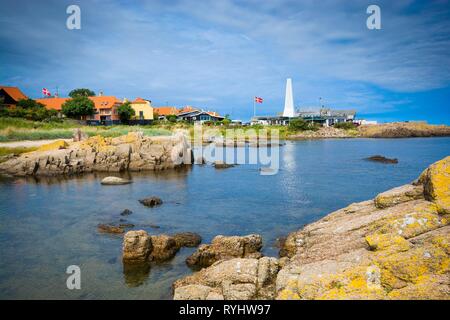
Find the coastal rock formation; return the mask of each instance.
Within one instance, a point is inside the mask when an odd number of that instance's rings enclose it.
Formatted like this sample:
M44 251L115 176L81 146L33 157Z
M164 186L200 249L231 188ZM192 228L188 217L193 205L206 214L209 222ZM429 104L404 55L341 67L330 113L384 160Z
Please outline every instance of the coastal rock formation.
M347 207L334 212L296 232L289 234L280 251L281 258L244 258L218 261L194 274L174 282L174 299L382 299L450 299L450 215L449 211L450 193L450 156L427 168L416 182L381 193L375 199L352 204ZM209 261L212 244L200 247L194 255ZM227 258L226 254L219 258Z
M290 256L290 261L277 275L277 297L281 299L450 299L450 238L449 215L445 208L449 200L450 176L448 170L450 162L450 156L429 167L421 176L416 186L408 185L393 189L377 196L374 201L366 201L348 206L331 214L299 231L290 234L280 254Z
M174 257L181 247L188 246L194 246L200 236L193 233L182 233L172 236L163 234L159 235L149 235L145 230L140 230L136 231L129 231L125 234L123 242L123 259L124 263L160 262L168 260Z
M115 177L111 176L112 177L106 177L101 180L101 184L104 185L120 185L129 184L133 182L130 180L123 179L119 177Z
M23 154L18 157L0 163L0 172L16 176L73 174L98 171L109 172L156 170L168 169L192 163L192 151L189 147L185 136L180 133L171 136L149 137L137 132L132 132L126 135L115 138L106 138L99 136L92 137L80 142L74 142L69 145L64 141L42 146L39 150Z
M205 244L200 246L197 251L186 259L186 263L190 266L207 267L220 260L225 260L233 258L260 258L262 254L258 251L262 248L262 239L260 235L252 234L245 236L230 236L228 237L220 235L216 236L212 241L211 244Z
M275 280L279 268L277 259L266 257L258 259L250 258L237 258L229 260L222 260L215 263L211 266L200 271L192 275L176 281L173 286L174 290L174 299L211 300L219 300L224 299L228 300L259 299L273 299L275 296Z

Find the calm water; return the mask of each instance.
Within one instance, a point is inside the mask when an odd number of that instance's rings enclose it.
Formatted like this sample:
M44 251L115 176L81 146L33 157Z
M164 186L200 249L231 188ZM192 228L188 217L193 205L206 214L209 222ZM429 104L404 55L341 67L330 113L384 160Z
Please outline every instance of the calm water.
M288 142L280 151L280 172L275 176L260 176L257 165L241 165L225 170L217 170L210 166L195 166L191 169L161 173L132 174L133 184L121 186L101 186L99 182L104 175L89 175L65 180L45 179L38 181L28 179L0 180L0 298L58 298L131 298L164 299L171 298L171 285L173 281L191 272L183 261L195 249L182 249L172 261L138 272L124 271L121 262L122 237L96 233L97 223L119 222L121 210L127 208L133 211L126 221L155 234L188 231L198 232L207 243L217 234L236 235L259 233L264 237L264 254L276 256L275 239L350 203L373 198L377 193L411 181L429 164L450 154L450 138L418 138L414 139L363 139ZM66 267L73 264L80 265L82 274L82 290L66 290ZM376 154L399 158L399 165L387 165L365 161L361 158ZM160 196L164 201L164 205L152 209L141 206L137 200L150 195ZM161 229L151 229L150 224L158 225Z

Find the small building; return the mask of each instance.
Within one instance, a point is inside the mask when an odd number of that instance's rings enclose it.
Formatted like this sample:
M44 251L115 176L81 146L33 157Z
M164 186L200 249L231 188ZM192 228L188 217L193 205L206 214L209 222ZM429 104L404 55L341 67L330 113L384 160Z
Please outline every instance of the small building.
M185 121L191 123L199 122L202 123L209 121L215 122L224 120L226 118L222 116L221 116L216 112L200 110L194 110L190 111L184 112L178 114L177 116L177 120L181 121Z
M149 100L143 99L138 97L135 100L131 102L131 106L134 110L135 111L135 115L132 120L141 121L150 121L154 119L154 109L151 105L151 101Z
M298 112L298 117L299 117L305 120L320 124L324 126L332 126L337 123L346 122L352 122L355 120L356 112L355 110L334 110L327 108L321 108L317 110L302 111Z
M289 123L289 117L279 116L256 116L251 118L251 125L288 125Z
M82 120L86 120L88 124L99 124L106 125L119 124L120 120L117 109L122 103L120 100L113 96L94 96L88 98L94 102L95 113L93 115L84 117ZM49 98L37 99L36 101L43 104L47 108L56 110L61 114L62 104L71 98L63 98L55 97L53 98Z
M0 86L0 108L6 108L13 107L17 105L18 101L25 99L29 99L28 98L18 87Z
M159 120L165 119L167 116L172 115L176 115L180 112L179 111L176 107L170 106L165 106L163 107L157 107L153 108L154 116L155 117L157 116Z

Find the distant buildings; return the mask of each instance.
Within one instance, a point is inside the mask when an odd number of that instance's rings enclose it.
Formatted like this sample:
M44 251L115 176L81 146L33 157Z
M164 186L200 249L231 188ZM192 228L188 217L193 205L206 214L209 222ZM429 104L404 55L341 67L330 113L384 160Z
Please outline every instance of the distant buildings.
M113 96L95 96L91 97L87 97L94 102L95 114L91 116L87 116L81 120L85 120L90 124L102 124L107 125L116 124L120 124L120 120L117 109L122 103L120 100ZM61 98L56 97L52 98L35 99L36 101L43 104L46 108L51 109L57 110L61 114L62 107L63 103L71 98Z
M288 125L290 120L295 118L299 118L325 126L332 126L337 123L346 122L355 122L356 112L355 110L336 110L322 107L306 108L307 110L295 112L294 107L292 84L292 79L288 78L286 82L286 88L284 109L282 114L275 116L254 116L251 120L251 124L272 125Z
M305 120L320 124L324 126L332 126L337 123L348 122L352 122L355 120L356 112L355 110L334 110L327 108L321 108L315 111L314 110L310 111L301 111L297 113L297 116Z
M18 101L24 99L28 99L28 98L18 87L0 86L0 107L4 107L4 108L16 106Z
M133 120L140 121L142 125L143 124L150 123L153 119L154 121L154 109L151 104L151 101L149 100L144 99L140 98L136 98L135 100L131 102L131 106L135 112L135 117L134 115Z

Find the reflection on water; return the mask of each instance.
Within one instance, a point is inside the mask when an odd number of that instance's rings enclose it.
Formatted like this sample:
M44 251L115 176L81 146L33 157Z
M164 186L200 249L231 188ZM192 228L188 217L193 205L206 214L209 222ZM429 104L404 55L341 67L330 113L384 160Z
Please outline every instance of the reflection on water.
M145 262L139 263L127 263L123 262L123 268L124 280L127 286L131 288L133 287L137 287L143 284L147 279L149 275L151 267L149 263Z
M183 247L171 261L149 266L123 266L121 257L122 237L97 233L98 223L129 223L152 234L170 234L189 231L199 233L207 244L217 234L231 235L262 234L264 241L263 254L277 256L275 239L352 202L373 198L377 193L411 181L429 164L450 154L450 138L418 139L377 140L365 139L288 142L280 150L280 170L277 175L263 176L259 174L260 165L239 165L229 169L217 170L208 165L170 171L123 174L119 176L134 180L132 184L119 186L100 186L100 180L111 173L88 174L76 177L0 179L0 298L51 298L90 299L94 298L171 299L171 286L174 281L192 272L183 261L196 249ZM81 270L81 290L67 290L65 269L70 265L79 265ZM400 160L397 165L386 165L361 160L375 153ZM150 196L159 196L164 202L162 206L151 208L143 207L137 200ZM132 210L132 214L125 217L119 214L125 209Z

